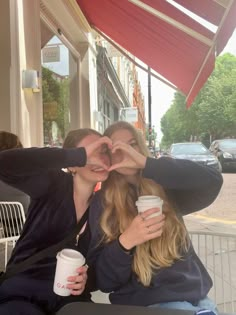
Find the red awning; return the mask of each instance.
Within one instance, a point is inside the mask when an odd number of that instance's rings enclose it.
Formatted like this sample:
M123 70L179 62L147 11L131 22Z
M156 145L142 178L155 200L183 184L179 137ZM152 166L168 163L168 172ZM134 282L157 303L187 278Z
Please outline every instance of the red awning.
M208 0L176 0L174 1L193 13L216 25L216 32L212 32L202 25L165 0L91 0L77 0L77 2L91 26L94 27L149 66L158 73L172 83L187 96L187 106L190 106L199 91L204 84L214 68L215 58L223 49L234 30L236 25L236 0L222 0L218 1Z

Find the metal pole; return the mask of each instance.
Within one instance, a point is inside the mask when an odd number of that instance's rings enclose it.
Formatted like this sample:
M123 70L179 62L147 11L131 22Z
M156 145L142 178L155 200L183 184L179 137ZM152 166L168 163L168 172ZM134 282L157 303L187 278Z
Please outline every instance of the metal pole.
M152 130L152 125L151 108L151 73L149 65L148 67L148 120L149 126L148 124L149 132L149 149L152 146L151 133L150 131Z

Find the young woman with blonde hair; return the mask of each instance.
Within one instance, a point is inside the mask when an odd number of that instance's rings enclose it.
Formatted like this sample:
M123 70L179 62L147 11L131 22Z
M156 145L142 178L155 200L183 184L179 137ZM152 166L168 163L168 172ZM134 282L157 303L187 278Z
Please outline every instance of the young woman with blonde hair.
M90 258L96 266L96 271L98 286L103 292L112 292L109 296L111 303L198 310L202 308L216 312L215 305L206 297L212 285L212 281L206 270L194 251L181 215L197 211L211 204L216 197L222 185L222 176L217 171L186 160L176 160L169 157L162 157L158 159L151 158L142 136L133 126L126 122L117 122L107 128L104 134L112 140L111 160L112 164L110 177L102 184L101 196L103 208L96 212L96 216L90 218L90 223L92 234L92 242L90 248ZM150 209L139 215L135 206L135 202L141 195L156 195L164 200L162 216L148 217L159 210L158 208Z

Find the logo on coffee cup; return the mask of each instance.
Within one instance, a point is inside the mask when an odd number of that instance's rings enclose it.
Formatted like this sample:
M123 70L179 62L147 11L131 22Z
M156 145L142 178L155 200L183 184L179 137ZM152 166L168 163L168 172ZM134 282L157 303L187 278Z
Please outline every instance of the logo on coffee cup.
M66 289L68 288L64 285L60 283L57 283L57 287L61 289Z

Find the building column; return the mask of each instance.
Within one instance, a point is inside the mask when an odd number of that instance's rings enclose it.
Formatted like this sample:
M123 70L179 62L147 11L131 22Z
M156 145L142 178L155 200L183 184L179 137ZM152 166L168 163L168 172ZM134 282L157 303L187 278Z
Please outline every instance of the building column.
M87 43L81 43L79 46L79 51L81 58L79 69L79 116L80 114L79 121L80 127L88 127L93 128L98 130L98 124L95 118L95 114L98 110L97 97L97 72L96 59L97 53L95 49L91 44Z
M0 94L1 98L0 103L0 130L12 131L11 125L10 104L10 78L11 56L11 47L10 24L10 1L0 1L0 30L1 28L0 37L1 56L0 61L1 67L0 84Z
M40 81L41 75L41 41L40 18L40 5L39 1L23 0L13 1L18 4L18 23L19 53L20 60L18 69L21 80L20 81L22 87L22 71L32 69L38 71ZM41 83L40 86L40 92L36 93L31 90L23 90L20 86L20 118L22 126L21 132L25 143L28 146L39 146L43 145L43 119L42 96Z
M7 130L17 134L25 147L42 145L43 141L42 100L42 92L35 93L31 90L22 90L22 71L33 69L41 72L41 47L40 24L40 10L38 1L24 0L10 0L8 1L0 1L0 17L1 29L5 31L1 33L1 44L2 50L1 54L2 70L0 81L1 109L0 121L1 129Z

